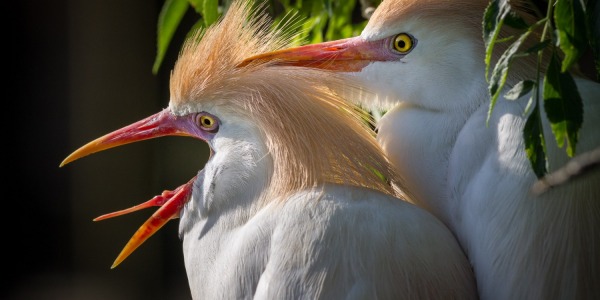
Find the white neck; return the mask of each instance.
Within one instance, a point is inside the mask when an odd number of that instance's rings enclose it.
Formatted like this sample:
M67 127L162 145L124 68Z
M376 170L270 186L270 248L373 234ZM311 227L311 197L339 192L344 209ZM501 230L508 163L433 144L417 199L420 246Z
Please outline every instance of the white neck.
M179 232L183 242L184 259L190 286L202 286L210 277L219 276L213 272L220 262L216 258L224 259L222 253L228 253L223 245L236 242L230 240L234 233L257 213L264 204L260 201L262 192L271 177L272 169L272 161L268 155L264 145L257 139L252 138L259 136L255 132L249 133L245 128L236 133L237 138L224 137L213 140L211 145L215 152L203 170L199 174L194 184L192 197L182 210L180 221ZM201 299L203 295L193 295L195 299ZM200 291L191 291L196 294Z
M482 70L480 80L473 80L470 85L464 84L456 91L433 88L417 97L430 97L449 104L440 110L429 109L414 102L405 102L400 99L396 99L397 104L384 115L378 122L378 133L377 138L382 147L406 181L407 187L417 202L435 214L445 222L448 222L448 214L456 208L448 201L449 196L445 193L447 184L448 160L451 152L456 142L457 137L471 114L476 110L488 106L482 101L477 105L462 106L462 109L455 109L450 103L463 103L465 98L476 99L485 99L488 95Z

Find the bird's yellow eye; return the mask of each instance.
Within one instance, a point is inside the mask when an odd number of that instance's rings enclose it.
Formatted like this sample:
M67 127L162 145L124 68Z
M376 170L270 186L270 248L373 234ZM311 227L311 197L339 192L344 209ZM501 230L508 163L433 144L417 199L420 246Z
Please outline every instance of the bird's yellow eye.
M199 120L200 121L200 125L205 128L211 128L214 124L214 119L208 116L201 116Z
M216 119L213 117L209 115L205 114L201 114L197 116L196 121L197 125L202 129L210 132L214 132L218 129L218 125Z
M414 41L412 37L408 34L405 33L401 33L394 37L393 42L393 48L397 51L401 53L406 53L410 51L412 49L414 45Z

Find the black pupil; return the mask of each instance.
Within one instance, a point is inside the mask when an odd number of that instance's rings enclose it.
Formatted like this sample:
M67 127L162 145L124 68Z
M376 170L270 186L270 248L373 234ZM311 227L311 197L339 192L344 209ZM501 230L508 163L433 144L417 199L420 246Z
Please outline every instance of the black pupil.
M406 42L403 40L399 40L398 43L398 47L400 48L404 48L406 46Z
M205 118L203 122L205 125L210 126L211 124L211 120L207 118Z

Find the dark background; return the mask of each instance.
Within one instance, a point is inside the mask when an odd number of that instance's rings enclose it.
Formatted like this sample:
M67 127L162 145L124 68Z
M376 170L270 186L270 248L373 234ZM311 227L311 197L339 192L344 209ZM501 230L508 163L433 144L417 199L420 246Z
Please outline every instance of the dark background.
M190 8L158 75L153 75L151 71L156 52L156 24L163 1L74 0L44 1L10 1L12 7L5 7L5 32L3 46L8 51L3 78L8 78L3 104L3 154L9 168L3 168L3 281L0 299L191 299L187 283L178 231L178 220L172 220L143 244L117 268L111 270L110 266L134 232L157 208L152 208L117 218L98 222L91 221L99 215L135 205L147 200L167 189L171 190L188 181L205 163L209 149L204 143L187 138L169 137L132 144L91 155L59 169L60 162L73 151L91 140L157 112L168 105L168 77L185 34L197 18Z
M98 153L59 168L60 162L73 151L91 140L157 112L168 105L168 77L185 34L196 20L196 16L190 8L175 37L159 74L153 75L151 70L156 52L156 24L163 1L74 0L42 1L10 1L12 7L5 7L4 62L5 94L3 104L3 155L8 168L3 168L3 286L0 299L191 299L184 267L177 220L171 221L141 246L117 268L110 270L111 264L134 232L157 208L152 208L117 218L92 223L94 217L141 203L167 189L171 190L188 181L205 164L209 148L203 143L187 138L169 137L132 144ZM590 54L583 67L593 72Z

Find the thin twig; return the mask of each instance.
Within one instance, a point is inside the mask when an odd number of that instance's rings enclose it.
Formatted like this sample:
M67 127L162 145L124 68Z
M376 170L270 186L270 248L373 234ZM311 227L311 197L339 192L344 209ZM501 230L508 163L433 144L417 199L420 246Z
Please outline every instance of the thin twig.
M574 157L563 167L553 172L546 175L534 183L531 190L534 195L538 196L552 188L566 183L576 178L589 173L594 170L598 171L598 167L600 167L600 147L595 149L578 155Z

